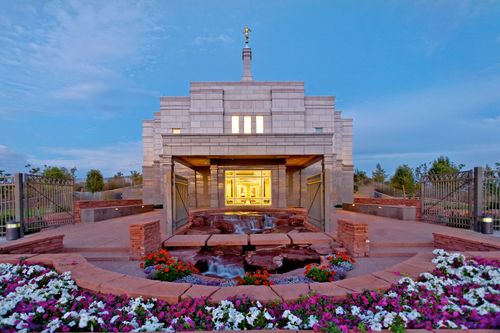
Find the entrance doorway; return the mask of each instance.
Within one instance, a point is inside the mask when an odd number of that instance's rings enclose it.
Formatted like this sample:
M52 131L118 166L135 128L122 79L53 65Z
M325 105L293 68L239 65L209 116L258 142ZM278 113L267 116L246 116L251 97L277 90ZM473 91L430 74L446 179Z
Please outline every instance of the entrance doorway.
M225 202L226 206L239 205L271 205L271 170L225 170Z

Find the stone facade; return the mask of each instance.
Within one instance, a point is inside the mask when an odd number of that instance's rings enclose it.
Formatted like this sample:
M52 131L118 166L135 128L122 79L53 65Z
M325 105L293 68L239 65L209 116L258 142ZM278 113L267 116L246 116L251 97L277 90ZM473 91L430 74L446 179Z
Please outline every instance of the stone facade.
M325 209L324 215L328 220L329 210L333 205L353 201L352 128L352 119L341 118L341 113L335 110L335 96L304 96L304 82L264 82L254 81L250 69L252 53L250 48L245 47L242 54L244 71L241 82L191 82L189 97L164 96L160 98L160 110L154 114L154 118L143 122L144 183L143 198L145 204L163 204L168 211L173 194L164 190L170 186L173 172L189 179L189 208L224 207L224 170L244 167L272 170L272 207L306 206L306 177L319 173L323 174Z

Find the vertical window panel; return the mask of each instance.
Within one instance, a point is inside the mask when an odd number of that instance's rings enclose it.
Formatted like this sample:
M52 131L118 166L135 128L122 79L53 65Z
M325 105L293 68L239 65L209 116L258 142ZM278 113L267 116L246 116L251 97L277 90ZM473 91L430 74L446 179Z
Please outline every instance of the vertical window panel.
M232 133L234 134L238 134L239 132L239 116L232 116Z
M264 134L264 120L263 116L256 116L256 133L262 134L263 132Z
M244 116L244 133L246 134L250 134L252 132L252 128L251 123L252 117L250 116Z

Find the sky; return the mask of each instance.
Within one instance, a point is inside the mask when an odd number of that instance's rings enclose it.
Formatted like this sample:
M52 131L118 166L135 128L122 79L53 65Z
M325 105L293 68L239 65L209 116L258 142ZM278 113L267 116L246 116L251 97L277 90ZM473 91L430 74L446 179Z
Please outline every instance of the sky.
M399 165L408 164L413 167L443 155L469 167L500 162L500 1L463 0L437 1L295 1L291 0L247 1L48 1L0 0L0 170L24 172L28 163L35 166L52 165L78 168L77 176L83 177L90 168L100 169L106 177L120 171L142 170L141 121L152 117L159 108L159 95L188 96L190 81L239 81L241 76L241 49L244 44L243 28L247 24L252 30L250 43L253 52L252 69L254 79L260 81L305 81L306 95L336 95L336 107L345 117L354 119L354 167L371 173L378 161L389 174Z

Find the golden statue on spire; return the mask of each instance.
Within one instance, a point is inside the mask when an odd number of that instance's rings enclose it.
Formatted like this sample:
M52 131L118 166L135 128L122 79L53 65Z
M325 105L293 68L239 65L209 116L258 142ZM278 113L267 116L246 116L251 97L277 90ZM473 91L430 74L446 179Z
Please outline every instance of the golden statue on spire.
M244 30L245 40L245 44L248 44L249 40L249 34L252 30L247 27L249 26L245 26Z

